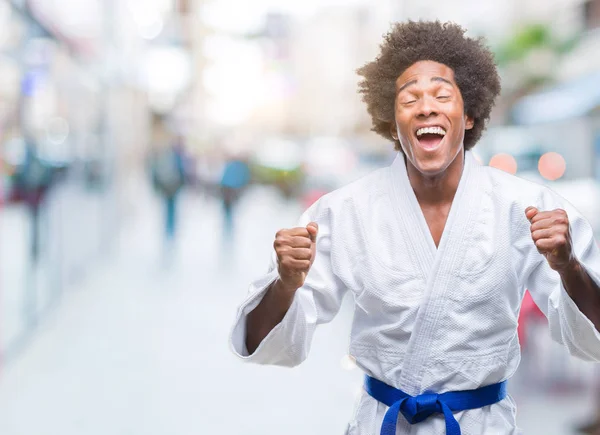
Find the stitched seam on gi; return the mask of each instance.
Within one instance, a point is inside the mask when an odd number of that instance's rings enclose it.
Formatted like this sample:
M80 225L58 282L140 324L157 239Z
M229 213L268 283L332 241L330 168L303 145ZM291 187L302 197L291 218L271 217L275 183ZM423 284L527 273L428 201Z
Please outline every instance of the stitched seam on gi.
M392 198L392 203L401 221L401 227L404 232L410 231L411 226L405 213L409 212L414 214L414 210L402 210L398 201L402 199L406 200L408 206L408 199L406 193L403 192L403 186L397 183L391 168L388 169L388 182L391 187L391 191L395 198ZM423 279L427 280L429 275L424 265L428 263L427 255L424 248L423 243L408 243L408 248L413 253L414 257L418 259L417 263ZM410 182L406 180L405 182Z
M499 347L488 352L474 353L474 352L467 355L458 356L454 357L449 357L445 355L440 355L432 357L433 363L448 363L470 361L474 360L477 361L486 360L484 359L496 360L500 358L505 361L506 359L506 350L508 346L504 345Z
M371 347L356 345L352 344L351 347L351 351L352 355L357 356L372 356L376 357L379 361L392 362L390 363L398 362L398 366L403 360L406 352L399 352L395 353L384 351L375 347Z
M459 261L458 267L454 270L454 274L462 278L471 278L480 274L487 269L490 265L497 257L499 250L495 249L489 257L484 263L479 265L477 269L468 271L464 269L468 256L466 252ZM470 211L468 221L473 223L467 227L467 232L465 236L467 242L467 246L474 243L475 231L480 224L486 224L477 217L483 212L491 210L487 209L483 209L481 210L477 207L473 207ZM478 195L480 203L484 196L491 196L490 188L487 184L482 194ZM483 176L483 172L478 170L480 168L473 168L474 173L476 170L482 183L486 181ZM496 229L492 229L493 232Z

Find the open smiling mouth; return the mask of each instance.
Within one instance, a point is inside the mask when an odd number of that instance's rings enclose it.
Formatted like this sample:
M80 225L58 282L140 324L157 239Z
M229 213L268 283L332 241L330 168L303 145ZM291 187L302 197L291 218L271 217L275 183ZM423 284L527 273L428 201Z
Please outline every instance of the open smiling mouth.
M446 134L446 130L439 126L434 126L432 127L427 127L419 128L416 132L416 136L420 146L426 150L431 150L435 149L439 146Z

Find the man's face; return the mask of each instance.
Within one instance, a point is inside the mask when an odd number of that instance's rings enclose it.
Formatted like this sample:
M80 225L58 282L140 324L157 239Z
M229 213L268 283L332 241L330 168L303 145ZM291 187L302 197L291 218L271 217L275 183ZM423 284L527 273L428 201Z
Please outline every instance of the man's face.
M465 130L473 128L473 120L465 115L462 96L454 78L454 71L447 66L433 61L419 61L407 69L396 81L395 124L392 128L392 136L398 139L409 162L421 173L426 176L435 176L445 171L463 148Z

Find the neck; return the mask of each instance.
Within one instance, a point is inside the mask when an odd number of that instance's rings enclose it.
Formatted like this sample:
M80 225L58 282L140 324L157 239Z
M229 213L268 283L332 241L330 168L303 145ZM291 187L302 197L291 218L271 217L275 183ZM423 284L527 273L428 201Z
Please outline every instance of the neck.
M408 178L419 203L424 204L441 204L451 202L455 196L462 174L465 158L464 152L461 151L447 168L440 173L432 176L426 175L420 172L414 167L410 161L406 159Z

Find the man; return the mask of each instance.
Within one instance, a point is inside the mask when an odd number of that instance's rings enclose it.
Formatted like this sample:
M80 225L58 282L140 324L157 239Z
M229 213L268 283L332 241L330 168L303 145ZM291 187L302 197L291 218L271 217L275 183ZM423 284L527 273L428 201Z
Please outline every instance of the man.
M377 59L361 68L361 90L376 132L395 142L399 154L392 165L322 197L302 215L299 227L277 232L270 272L252 284L248 298L241 307L231 336L233 350L243 359L260 364L297 365L307 357L316 325L330 321L339 309L344 292L351 291L356 305L349 350L366 375L365 388L346 433L354 435L392 434L517 434L515 403L506 393L506 381L515 371L521 358L516 329L519 309L526 287L549 320L551 336L576 356L588 360L600 361L600 255L589 224L572 206L549 189L477 163L470 151L482 134L501 86L492 55L480 40L468 39L460 26L435 22L412 22L395 25L384 41Z
M239 157L232 157L226 161L220 183L223 209L224 235L228 237L232 235L233 230L234 210L244 190L250 182L251 175L249 166L243 158Z
M153 185L164 201L164 218L165 240L170 248L176 236L177 218L177 200L180 192L185 185L186 179L186 175L184 157L184 145L182 136L178 136L173 142L158 150L153 154L151 162L151 168Z
M17 194L26 203L31 219L31 240L30 257L33 264L37 264L40 256L40 238L41 214L43 211L44 201L55 180L55 174L51 166L40 157L39 152L37 148L35 139L30 136L25 136L25 158L23 164L18 167L14 175L14 188Z

